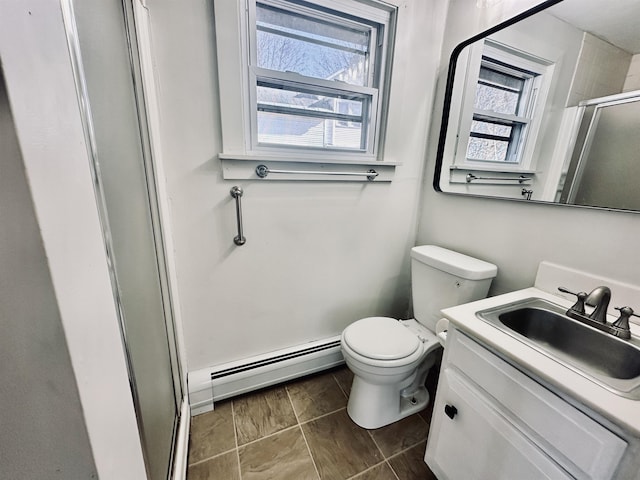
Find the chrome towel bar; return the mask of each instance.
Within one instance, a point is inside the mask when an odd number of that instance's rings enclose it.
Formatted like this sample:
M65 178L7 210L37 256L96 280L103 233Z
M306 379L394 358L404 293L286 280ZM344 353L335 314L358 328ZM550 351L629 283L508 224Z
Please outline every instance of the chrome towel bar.
M289 170L271 169L265 165L261 164L256 167L256 174L261 178L266 178L269 173L280 174L299 174L322 175L360 176L366 176L369 181L373 181L379 174L373 169L371 169L366 172L352 172L330 171L295 170Z
M243 194L243 189L237 186L233 186L230 191L231 196L236 200L236 214L238 231L238 235L234 239L234 243L239 246L246 244L246 239L243 235L242 217L241 202L241 198Z
M512 181L517 182L520 184L531 180L531 177L528 177L521 175L518 177L479 177L471 173L466 175L466 183L470 183L475 180L479 180L502 181Z

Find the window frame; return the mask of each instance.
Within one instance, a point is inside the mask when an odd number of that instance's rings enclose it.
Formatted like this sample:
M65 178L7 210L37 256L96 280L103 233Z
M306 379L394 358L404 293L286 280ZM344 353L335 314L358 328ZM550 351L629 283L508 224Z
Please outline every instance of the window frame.
M507 75L522 82L522 88L510 91L518 94L518 98L514 113L505 113L479 109L474 106L472 118L472 125L469 135L469 144L472 138L476 138L506 142L507 148L505 155L505 160L487 160L469 156L469 145L467 146L466 159L469 162L508 164L519 164L521 160L522 147L524 144L531 119L532 108L535 104L535 93L540 79L534 73L517 70L511 65L505 65L487 56L483 55L480 67L480 72L484 69ZM489 124L505 126L511 128L508 136L473 131L473 122L481 122ZM509 91L509 87L481 80L479 75L476 85L483 84L501 90Z
M359 2L340 0L295 0L291 2L283 0L237 0L233 2L215 2L215 16L223 142L223 151L220 155L220 159L277 159L281 161L367 164L380 163L384 143L392 57L397 13L397 6L378 0ZM310 6L329 12L338 10L346 16L366 17L369 22L379 23L384 31L384 42L377 39L371 49L376 51L372 61L378 71L377 79L370 80L371 86L350 85L345 82L312 78L290 72L279 72L257 66L255 15L255 2L278 6L282 4ZM370 105L363 114L368 122L368 129L363 131L368 143L365 148L356 150L339 148L262 144L257 139L257 81L280 83L289 87L316 88L321 92L368 97ZM352 121L351 115L345 115L344 121ZM370 76L374 75L374 68L369 67Z
M307 153L314 152L334 152L363 153L374 154L373 146L369 140L376 133L375 125L370 120L377 117L377 111L378 93L375 89L353 85L348 85L342 82L338 83L320 79L309 81L307 77L295 73L279 72L258 67L252 66L249 78L249 84L257 86L261 83L271 83L285 87L297 87L301 90L308 90L323 95L348 95L369 100L363 102L363 111L361 117L363 121L363 135L366 145L358 149L351 149L324 147L310 147L291 146L284 144L275 144L261 143L258 138L257 112L260 111L257 99L257 88L252 88L250 92L250 104L248 108L251 115L250 134L247 143L249 150L256 152L262 151L267 152L274 152L292 150L299 150ZM334 114L335 120L342 116L347 121L351 120L351 115ZM312 116L307 113L301 113L302 116ZM365 119L367 121L365 130Z
M463 168L479 170L528 171L535 169L534 150L553 76L554 67L553 63L491 40L485 40L483 43L473 46L469 55L465 85L465 95L462 101L458 126L456 148L454 156L454 166ZM498 66L505 73L525 79L524 96L523 114L514 115L478 110L474 108L476 89L479 79L480 68L487 65ZM467 153L469 140L472 136L471 125L476 118L485 118L491 123L500 123L520 126L515 133L512 128L512 135L517 136L515 150L507 153L517 157L517 161L494 161L468 158ZM514 145L510 144L508 149L513 149Z

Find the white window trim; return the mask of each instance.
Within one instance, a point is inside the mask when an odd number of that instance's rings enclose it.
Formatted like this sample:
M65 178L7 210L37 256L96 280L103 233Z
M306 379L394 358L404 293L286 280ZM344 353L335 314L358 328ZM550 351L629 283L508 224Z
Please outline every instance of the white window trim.
M467 61L466 73L464 77L464 94L459 107L458 126L453 129L456 133L454 160L452 167L477 170L530 172L535 170L535 161L534 154L536 139L541 128L544 111L553 77L554 63L490 40L471 46ZM535 73L539 75L534 81L534 88L538 90L535 96L534 105L527 108L531 111L526 115L530 120L523 140L524 144L519 163L509 163L467 160L466 155L474 109L476 85L483 54L487 54L492 58L500 61ZM501 115L495 114L496 118Z
M263 76L304 84L305 77L298 74L268 71L250 65L248 60L252 54L248 40L251 31L249 15L249 4L255 5L254 0L214 1L216 40L223 152L218 156L222 160L250 160L263 161L276 160L280 162L373 165L395 166L398 162L381 162L384 143L384 134L390 79L390 62L380 62L380 88L359 87L327 81L327 86L334 90L356 91L366 95L372 95L371 114L376 114L377 122L371 122L369 135L375 135L368 151L355 151L323 149L318 150L281 146L255 146L250 132L255 131L255 114L249 107L255 104L255 76ZM379 0L368 0L368 3L343 0L306 0L307 2L386 24L385 36L389 39L378 54L383 59L389 58L387 51L393 47L394 23L398 7ZM323 83L313 79L316 85Z

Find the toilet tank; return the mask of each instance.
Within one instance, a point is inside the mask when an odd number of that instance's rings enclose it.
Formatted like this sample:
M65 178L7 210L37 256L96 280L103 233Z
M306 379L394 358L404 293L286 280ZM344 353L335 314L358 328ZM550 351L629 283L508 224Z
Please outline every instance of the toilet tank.
M411 269L413 306L415 319L430 330L435 332L435 324L442 317L440 311L446 308L481 299L486 297L492 280L497 275L497 267L490 263L456 252L441 247L430 245L412 247L411 254Z

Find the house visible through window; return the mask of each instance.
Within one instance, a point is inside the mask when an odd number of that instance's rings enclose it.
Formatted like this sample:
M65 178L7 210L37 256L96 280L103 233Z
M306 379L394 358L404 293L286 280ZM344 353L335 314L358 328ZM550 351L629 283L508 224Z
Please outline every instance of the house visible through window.
M249 32L250 67L249 72L251 131L250 147L254 151L290 150L351 152L372 156L376 154L381 128L381 94L385 84L386 52L389 12L383 10L378 12L374 19L337 9L343 2L337 0L308 2L289 0L251 0L256 2L252 21L255 29ZM378 11L376 7L358 2L359 12Z

